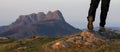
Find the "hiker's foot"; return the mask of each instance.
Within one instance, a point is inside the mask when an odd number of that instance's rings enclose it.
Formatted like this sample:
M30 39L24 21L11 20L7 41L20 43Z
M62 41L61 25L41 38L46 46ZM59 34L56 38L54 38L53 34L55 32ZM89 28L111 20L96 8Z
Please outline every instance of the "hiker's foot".
M93 17L91 16L88 17L88 22L87 26L89 31L93 31Z
M105 32L105 28L101 26L99 28L99 32Z

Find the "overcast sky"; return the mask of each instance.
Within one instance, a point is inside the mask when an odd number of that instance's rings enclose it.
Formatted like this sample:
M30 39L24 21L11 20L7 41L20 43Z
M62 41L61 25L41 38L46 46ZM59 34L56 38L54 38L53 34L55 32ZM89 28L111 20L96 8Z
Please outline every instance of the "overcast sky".
M46 12L50 10L52 11L56 10L60 10L63 14L66 21L73 26L77 28L86 28L87 21L86 17L87 17L90 1L91 0L0 0L0 26L7 25L8 25L13 22L17 19L19 15L24 15L34 13L43 12L48 13ZM109 11L108 15L107 22L106 26L116 27L120 27L120 0L111 0L110 10ZM99 26L99 19L100 9L100 5L97 11L96 19L95 23L94 21L95 26Z

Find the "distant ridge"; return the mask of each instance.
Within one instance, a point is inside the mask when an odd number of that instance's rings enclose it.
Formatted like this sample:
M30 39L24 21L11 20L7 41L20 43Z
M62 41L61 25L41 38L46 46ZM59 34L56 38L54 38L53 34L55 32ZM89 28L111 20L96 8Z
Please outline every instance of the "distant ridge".
M0 29L0 37L10 37L14 39L20 39L25 38L31 36L52 36L50 37L61 36L68 35L80 32L80 30L75 28L69 24L65 21L63 16L62 13L58 10L51 12L50 10L46 15L44 12L40 12L36 14L37 13L33 13L28 15L20 15L18 19L14 22L7 26L1 26Z

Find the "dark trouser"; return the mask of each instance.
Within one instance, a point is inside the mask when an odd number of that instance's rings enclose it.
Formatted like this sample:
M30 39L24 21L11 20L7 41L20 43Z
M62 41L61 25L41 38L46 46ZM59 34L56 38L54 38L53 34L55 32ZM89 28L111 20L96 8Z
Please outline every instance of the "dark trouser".
M106 19L109 8L109 6L110 0L101 0L101 8L100 21L100 26L104 27L104 26L106 23ZM91 0L90 9L89 7L88 19L90 15L91 16L93 17L93 22L95 20L96 8L97 10L100 0Z

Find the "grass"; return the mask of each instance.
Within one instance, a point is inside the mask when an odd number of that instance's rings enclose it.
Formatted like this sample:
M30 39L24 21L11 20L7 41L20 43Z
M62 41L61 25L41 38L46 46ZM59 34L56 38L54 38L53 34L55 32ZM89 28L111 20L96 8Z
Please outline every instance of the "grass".
M56 40L58 38L53 38L43 37L40 37L36 38L29 38L22 40L15 41L8 43L0 44L0 51L5 52L14 52L18 51L23 52L34 52L42 50L42 48L41 48L43 44L45 44L52 41Z

